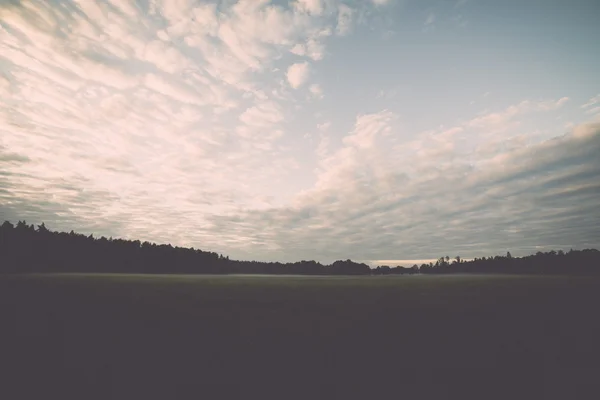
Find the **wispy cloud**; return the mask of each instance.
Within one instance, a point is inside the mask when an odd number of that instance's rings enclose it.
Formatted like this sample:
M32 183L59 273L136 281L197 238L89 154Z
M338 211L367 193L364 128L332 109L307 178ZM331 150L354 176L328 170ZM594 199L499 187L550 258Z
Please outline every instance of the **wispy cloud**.
M324 10L324 5L322 0L298 0L295 4L296 8L300 10L308 12L309 14L318 15L322 14Z
M296 89L303 85L308 81L310 70L309 64L306 61L301 63L297 63L290 66L287 71L287 79L291 87Z
M374 156L372 148L347 146L324 160L318 184L313 190L301 194L292 206L240 217L251 232L253 226L261 226L260 236L275 248L292 249L289 258L298 257L309 249L321 259L332 259L342 253L359 260L379 260L378 254L386 254L391 259L423 259L424 254L478 256L509 249L514 254L525 254L536 251L537 246L580 247L596 245L600 239L596 226L600 217L594 200L599 193L600 163L597 156L600 146L600 124L579 126L566 136L528 147L511 150L486 160L476 168L464 162L445 169L433 169L430 174L412 175L410 158L401 160L404 167L393 170L381 167L394 161ZM381 131L381 127L359 123L348 137ZM215 229L226 229L228 218L215 218ZM374 119L382 116L367 116Z
M585 109L588 108L589 108L598 104L600 104L600 94L590 99L584 104L581 107Z
M500 112L496 112L490 113L480 116L468 121L467 126L474 128L488 128L494 126L499 126L507 123L512 120L517 116L525 113L551 111L559 108L569 101L569 97L564 97L554 101L542 101L536 102L527 100L511 106Z
M380 89L377 93L376 98L379 99L383 99L390 100L397 96L399 90L392 88L390 89Z
M352 28L354 21L355 10L344 4L339 4L338 15L336 30L336 34L342 36L349 34Z
M424 23L425 26L430 26L434 24L436 19L436 18L435 14L431 13L429 13Z
M200 232L206 215L261 203L262 189L297 167L293 154L277 143L282 136L290 94L269 98L279 87L276 80L262 80L283 51L291 52L303 45L305 55L318 62L326 54L322 40L341 22L349 31L352 9L336 2L298 1L289 9L265 2L241 1L230 6L182 1L148 2L118 1L106 2L68 1L61 4L27 1L0 5L3 73L0 78L1 103L0 124L2 135L5 204L42 204L51 192L53 204L69 210L70 218L85 227L120 220L120 234L183 242L186 230ZM288 76L293 87L299 87L308 80L308 63L291 63ZM164 221L185 221L177 231L163 231ZM309 89L315 99L322 97L322 88L315 83ZM56 190L56 181L65 182L70 190ZM50 212L50 220L62 220ZM333 13L329 18L322 18L325 12ZM22 216L33 216L23 209ZM202 240L202 232L194 240Z
M371 0L373 4L378 5L386 5L390 4L393 0Z
M313 60L318 61L323 59L325 55L325 47L323 43L311 37L306 43L300 43L295 45L290 51L294 54L301 56L307 56Z
M581 107L586 110L586 114L597 115L595 114L600 114L600 95L598 95L590 99L584 104Z
M501 88L490 84L496 108L476 115L456 110L457 120L440 117L428 102L442 93L434 82L435 70L419 78L413 52L394 60L384 45L383 63L370 54L380 42L354 47L368 39L372 21L387 21L386 7L395 1L342 2L337 0L203 2L187 1L75 1L47 2L23 1L0 4L0 219L44 221L52 228L173 243L222 252L237 258L294 260L312 258L327 262L340 257L362 260L419 260L445 254L472 257L507 248L517 256L539 246L597 246L599 152L599 125L579 117L598 113L597 96L559 122L574 121L565 137L545 125L569 108L568 97L501 103ZM463 86L449 94L444 106L454 109ZM428 25L443 17L437 8ZM423 18L429 10L419 9L414 18ZM362 35L352 43L352 32ZM393 40L408 40L399 33Z

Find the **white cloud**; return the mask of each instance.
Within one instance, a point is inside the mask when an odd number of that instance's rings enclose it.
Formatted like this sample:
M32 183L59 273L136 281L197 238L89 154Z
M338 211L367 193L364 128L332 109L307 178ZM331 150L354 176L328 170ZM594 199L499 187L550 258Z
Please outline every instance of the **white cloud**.
M391 130L390 123L394 117L394 114L386 110L376 114L359 115L356 120L355 129L352 133L344 138L344 143L350 145L361 148L365 148L372 147L375 143L376 138L382 135L390 134Z
M191 1L151 1L147 12L138 1L80 1L56 3L23 0L2 6L0 96L0 215L46 223L53 228L168 242L224 252L234 257L281 259L346 257L369 259L423 258L452 250L485 252L508 243L533 245L532 236L553 240L558 231L569 244L597 238L585 224L596 216L598 125L573 126L568 136L544 142L555 135L532 122L532 128L511 130L518 122L554 114L568 99L529 101L420 132L412 132L409 112L362 112L374 106L361 98L347 98L337 88L348 83L328 81L327 101L315 101L323 96L322 86L309 80L314 68L325 79L331 79L323 63L297 62L300 56L311 62L330 57L335 62L335 47L329 47L330 41L347 41L331 35L348 35L359 20L361 30L374 20L386 22L382 2L372 1L350 6L335 0L285 3L248 0L216 4ZM381 99L400 98L400 85L383 89ZM583 105L583 112L596 113L599 101L596 97ZM525 238L502 237L508 232L524 231ZM373 97L376 88L367 88L365 97ZM306 142L301 134L312 128Z
M590 99L584 104L580 107L583 108L590 108L595 105L600 103L600 94Z
M561 107L565 104L571 100L567 97L563 97L561 98L555 102L550 101L545 102L541 102L538 107L543 111L550 111L555 110Z
M2 144L17 154L25 153L35 162L12 164L6 173L36 177L22 180L18 187L10 183L12 196L25 196L21 201L44 201L37 193L51 192L59 179L74 188L72 192L54 192L52 200L69 206L71 217L83 226L109 226L110 221L121 221L121 229L110 234L133 235L148 239L190 242L184 231L165 232L152 221L186 221L181 229L196 232L195 239L211 245L210 235L205 242L201 230L207 213L226 212L247 204L264 204L253 198L296 166L292 158L274 144L283 133L285 106L268 100L270 88L253 79L251 70L261 72L277 57L276 46L292 47L296 43L307 43L315 60L323 50L318 39L326 27L323 21L294 15L291 11L262 2L243 2L232 8L223 7L218 18L215 6L193 2L156 2L154 16L145 15L135 2L115 2L115 9L101 3L82 1L73 4L80 9L73 14L53 9L51 3L26 3L2 9L3 21L12 31L2 30L2 56L7 62L6 76L0 80L1 101L0 131L10 131L11 135L2 135ZM232 115L226 111L245 103L237 127L231 127ZM104 193L93 198L78 198L70 193ZM55 29L63 29L62 35L55 35ZM245 93L251 93L250 99L242 98Z
M586 114L592 114L590 115L600 114L600 106L596 107L590 108L586 111Z
M299 195L297 201L301 202L307 198L320 198L330 196L332 192L337 196L343 196L358 187L360 189L363 181L358 177L362 173L373 174L378 177L385 175L385 163L374 165L370 164L381 155L375 144L390 134L391 130L391 125L396 118L394 114L384 109L382 112L357 116L353 130L341 140L344 146L333 152L330 151L331 143L330 137L325 133L332 126L328 121L318 126L321 132L321 139L316 151L316 155L320 159L316 184L312 189L303 194ZM357 194L356 199L362 197Z
M308 62L299 63L293 64L288 68L286 76L289 84L292 88L296 89L300 87L305 84L308 80L310 72L310 68Z
M240 115L240 120L246 124L251 126L260 127L268 126L283 121L283 115L277 104L273 102L265 102L249 108Z
M317 124L317 129L321 131L326 131L331 127L331 123L330 121L326 121L326 122L319 124Z
M299 43L298 44L291 48L290 52L299 56L303 56L306 55L306 45Z
M316 61L323 60L325 53L325 48L324 44L313 38L310 38L305 44L299 43L295 45L290 50L290 52L299 56L306 56Z
M119 11L125 14L129 17L134 17L138 15L139 9L135 0L111 0L110 2L112 6L116 7Z
M344 4L340 4L338 10L338 14L336 30L336 35L343 36L347 35L351 32L354 20L354 15L355 13L353 9L348 6Z
M324 9L323 0L297 0L295 4L297 9L309 13L309 14L320 15L323 13Z
M174 84L170 82L162 76L150 73L146 75L144 82L146 87L159 93L171 98L172 99L184 103L190 103L200 105L206 104L206 102L196 93L185 86L180 84Z
M441 132L441 133L437 136L446 138L447 137L454 137L455 135L460 133L464 131L465 130L461 127L454 127L449 129L448 129Z
M325 52L325 48L324 44L312 38L308 40L306 47L307 49L306 54L312 59L316 61L322 60L324 58Z
M324 97L324 95L322 87L318 84L312 84L309 86L309 90L314 97L320 99Z
M192 64L191 60L181 54L181 52L164 42L159 40L154 40L145 45L142 58L143 60L155 65L157 68L166 73L172 74L181 72L185 69L190 68Z
M537 101L537 102L526 100L511 106L500 112L489 113L475 118L467 122L467 127L478 128L486 128L494 126L500 126L507 123L517 116L525 113L551 111L560 108L570 99L567 96L555 101Z
M10 85L11 87L10 81L2 75L0 73L0 94L2 94L4 96L8 96L10 89Z
M600 167L596 157L600 144L600 124L579 126L569 135L532 146L515 148L488 160L478 168L461 165L435 170L426 175L411 176L412 157L404 158L395 171L385 168L381 174L381 167L386 161L372 153L375 149L346 147L325 158L317 186L299 195L290 206L268 210L263 213L250 212L243 215L242 220L249 219L251 225L261 225L261 235L274 247L289 249L286 253L290 259L297 259L308 249L320 259L334 259L342 253L353 259L379 260L381 254L389 255L388 259L398 259L395 254L402 254L405 259L422 260L425 254L446 254L470 257L493 254L497 248L510 249L513 254L528 254L540 243L561 243L560 248L576 247L583 240L597 245L600 237L585 220L598 217L595 199L600 186L591 182L590 177L600 177ZM358 120L352 135L369 136L366 132L379 126L378 119L383 115L374 114ZM216 219L217 226L227 227L227 219Z
M325 158L328 155L330 143L330 140L328 136L322 135L320 138L319 142L316 149L315 150L315 154L321 159Z

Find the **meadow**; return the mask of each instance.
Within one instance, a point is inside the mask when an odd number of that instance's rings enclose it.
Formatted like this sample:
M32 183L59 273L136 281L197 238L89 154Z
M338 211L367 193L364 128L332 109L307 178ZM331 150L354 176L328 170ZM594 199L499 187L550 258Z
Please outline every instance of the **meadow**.
M576 277L487 275L340 277L218 275L33 274L0 276L0 322L2 381L0 398L163 399L190 398L324 399L377 398L459 398L473 394L485 398L578 398L594 391L595 380L600 374L600 312L600 278Z

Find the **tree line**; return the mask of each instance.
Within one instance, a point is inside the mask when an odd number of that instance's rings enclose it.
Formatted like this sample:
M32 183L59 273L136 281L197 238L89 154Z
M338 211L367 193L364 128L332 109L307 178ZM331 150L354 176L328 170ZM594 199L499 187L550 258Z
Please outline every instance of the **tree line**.
M194 274L255 274L350 275L390 275L472 273L547 274L600 274L600 252L594 249L568 252L552 251L519 258L513 257L508 253L504 256L486 257L464 260L457 256L451 260L448 256L442 257L433 263L403 267L378 266L372 270L367 264L340 259L329 265L304 260L292 263L231 260L226 256L213 252L162 244L158 245L147 241L116 239L76 233L51 231L42 223L36 228L21 220L15 225L6 220L0 227L0 273L39 273L48 272L113 273Z

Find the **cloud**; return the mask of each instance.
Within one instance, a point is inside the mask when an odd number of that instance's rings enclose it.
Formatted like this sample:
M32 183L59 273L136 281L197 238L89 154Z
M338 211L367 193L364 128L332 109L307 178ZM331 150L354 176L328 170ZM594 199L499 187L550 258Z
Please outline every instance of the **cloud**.
M298 0L295 4L296 8L298 9L314 15L321 15L324 10L324 5L322 0Z
M316 98L318 98L320 99L324 97L324 95L322 87L318 84L313 84L309 86L309 90L312 95Z
M528 113L553 111L561 107L570 100L567 96L554 101L549 100L545 101L532 101L526 100L514 105L512 105L500 112L489 113L475 118L467 122L466 126L473 128L485 128L501 126L509 122L519 115Z
M6 96L9 94L11 85L9 80L5 77L0 74L0 93L5 96Z
M600 95L598 95L590 99L584 104L580 107L587 110L584 112L591 115L596 115L600 114Z
M390 100L394 98L398 95L398 90L393 88L389 89L380 89L377 94L376 97L378 99L383 99Z
M311 37L305 44L300 43L295 45L290 51L290 52L299 56L307 56L312 59L316 61L323 60L325 53L325 46L319 41Z
M420 259L416 260L411 260L369 260L372 267L387 265L388 266L396 266L398 265L406 267L411 267L416 264L416 265L420 266L423 264L435 263L438 259Z
M330 133L329 132L332 125L330 121L326 121L317 125L318 134L319 138L315 152L316 157L320 160L324 160L330 153L331 141Z
M283 135L283 131L277 125L284 120L284 115L279 105L271 101L266 101L247 109L240 115L239 119L243 124L237 127L236 131L240 137L250 141L253 146L267 150L272 150L274 142Z
M288 82L292 88L296 89L300 87L306 83L309 77L310 72L310 68L308 62L299 63L293 64L289 67L286 75Z
M304 44L298 43L290 50L290 52L299 56L305 56L306 54L306 47Z
M287 98L269 99L269 93L278 84L263 78L281 51L300 44L307 46L312 59L320 59L324 51L322 39L336 22L265 2L243 1L231 7L187 1L152 2L148 11L134 2L110 2L67 1L60 4L24 1L0 6L3 21L1 51L4 72L0 76L0 129L4 150L0 159L6 188L4 204L13 204L11 215L68 226L93 227L117 235L213 246L219 244L203 231L207 213L226 213L241 207L265 207L263 191L298 166L290 152L276 143L282 135ZM193 237L176 227L178 219L188 232L196 232ZM43 203L52 192L52 204Z
M426 259L427 254L474 257L507 250L522 255L537 251L538 246L546 248L576 248L599 246L600 235L596 228L600 216L594 202L600 192L600 161L597 156L600 146L600 124L580 125L567 135L529 147L512 150L488 160L476 168L463 164L427 175L410 176L411 158L403 159L404 168L395 171L395 176L376 174L379 164L386 164L381 158L371 157L369 148L342 149L330 158L329 168L336 170L335 179L331 176L327 183L301 195L292 206L239 217L249 225L261 225L261 238L275 248L286 249L287 256L293 259L310 250L318 259L331 260L343 254L358 260L403 259ZM349 137L369 131L373 126L363 121L374 121L383 116L371 115L357 125ZM227 218L216 217L214 229L225 229Z
M600 103L600 94L590 99L584 104L580 107L585 108L589 108L596 105L596 104Z
M328 121L317 125L317 129L321 131L327 131L331 126L331 122Z
M431 13L429 13L424 23L425 26L428 26L433 25L436 19L436 18L435 14Z
M389 124L394 115L387 110L380 113L364 115L359 115L356 120L355 129L350 135L346 136L343 140L345 144L357 147L370 147L374 145L377 137L384 135L389 134L391 130Z
M0 163L19 163L30 162L31 160L30 158L24 155L19 154L15 153L6 152L2 149L0 149Z
M352 102L336 104L343 113L332 112L340 92L334 79L324 101L322 86L309 80L313 72L323 78L335 61L336 46L329 47L331 41L345 42L352 29L362 30L386 12L381 3L365 2L353 6L335 0L286 3L248 0L218 4L193 1L89 1L37 2L25 0L1 4L0 53L0 219L22 219L60 229L192 246L228 254L235 258L294 260L312 258L325 262L342 257L363 260L413 260L445 255L478 256L506 248L518 256L539 246L600 246L597 229L599 127L592 123L574 125L567 135L550 140L556 133L537 126L518 125L530 118L543 118L564 106L568 99L530 100L422 131L413 131L404 110L373 110L369 103L356 110ZM580 109L593 114L598 102L594 97ZM388 89L380 97L388 99L401 94ZM301 134L312 129L313 141L304 141Z
M315 150L315 154L321 159L326 158L329 152L330 140L329 136L323 135L321 135L320 139L317 146Z
M312 59L316 61L322 60L324 58L325 52L325 46L320 42L312 38L307 41L306 47L307 49L306 54Z
M596 114L600 114L600 106L596 107L594 107L587 110L586 113L586 114L590 114L594 115Z
M351 31L353 26L355 13L353 9L348 6L344 4L339 4L338 15L336 30L336 34L340 36L348 35Z
M147 74L144 78L145 87L181 103L195 104L201 106L206 104L206 101L202 99L202 97L194 91L189 89L187 86L171 81L166 77L155 74Z
M260 127L272 125L283 120L283 115L276 103L270 102L266 102L249 108L240 115L240 120L248 125Z

